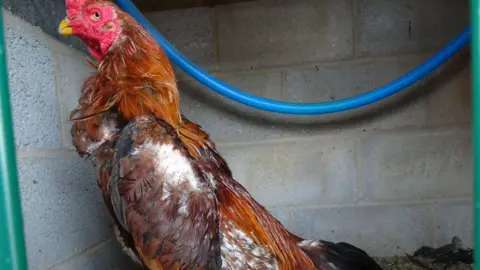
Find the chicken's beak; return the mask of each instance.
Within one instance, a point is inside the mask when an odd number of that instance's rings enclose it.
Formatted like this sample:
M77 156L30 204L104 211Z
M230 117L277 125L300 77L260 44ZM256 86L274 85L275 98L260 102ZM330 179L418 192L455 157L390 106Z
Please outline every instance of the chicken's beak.
M62 35L71 35L72 33L72 27L69 20L66 18L64 18L60 23L58 27L59 34Z

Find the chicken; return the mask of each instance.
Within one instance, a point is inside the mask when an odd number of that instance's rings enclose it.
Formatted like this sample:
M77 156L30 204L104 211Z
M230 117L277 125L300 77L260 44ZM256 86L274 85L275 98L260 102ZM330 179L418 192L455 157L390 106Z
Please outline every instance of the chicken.
M363 250L346 243L334 243L318 240L305 240L291 233L248 193L246 189L235 180L228 165L217 151L214 143L200 126L190 121L179 113L179 95L173 70L164 52L147 31L132 18L110 1L92 0L66 0L67 16L59 25L59 33L65 35L75 35L83 41L94 59L89 62L98 70L85 80L78 106L71 114L73 143L80 155L85 155L91 159L98 172L98 183L108 209L114 220L117 238L131 258L148 269L301 269L374 270L382 268Z

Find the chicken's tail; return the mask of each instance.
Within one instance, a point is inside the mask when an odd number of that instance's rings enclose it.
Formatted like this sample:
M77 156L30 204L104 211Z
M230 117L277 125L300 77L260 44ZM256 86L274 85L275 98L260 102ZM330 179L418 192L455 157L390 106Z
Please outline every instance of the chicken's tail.
M382 270L381 266L371 257L364 251L359 248L345 242L336 243L320 240L304 240L298 243L301 248L312 260L318 269L335 270Z

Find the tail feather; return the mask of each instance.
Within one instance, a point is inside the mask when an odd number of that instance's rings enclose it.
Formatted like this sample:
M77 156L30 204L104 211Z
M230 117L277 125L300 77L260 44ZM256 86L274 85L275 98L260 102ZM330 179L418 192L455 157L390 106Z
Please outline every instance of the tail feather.
M319 241L310 241L302 241L299 245L302 249L312 260L318 269L339 270L382 270L381 266L363 250L350 244L343 242L335 243L321 240Z

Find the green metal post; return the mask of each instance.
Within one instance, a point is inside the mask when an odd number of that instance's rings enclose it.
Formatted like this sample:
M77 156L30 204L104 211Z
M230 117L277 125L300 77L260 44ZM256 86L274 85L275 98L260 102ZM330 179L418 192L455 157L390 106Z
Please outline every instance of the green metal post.
M27 265L23 226L22 213L18 183L16 163L16 159L13 129L9 96L8 78L6 58L6 49L4 37L3 14L0 19L0 270L27 270ZM0 7L3 2L0 0Z
M472 32L471 46L472 68L472 86L473 130L474 174L474 241L474 269L480 269L478 266L480 261L480 230L479 232L480 224L480 75L480 28L480 0L471 0L471 10Z

